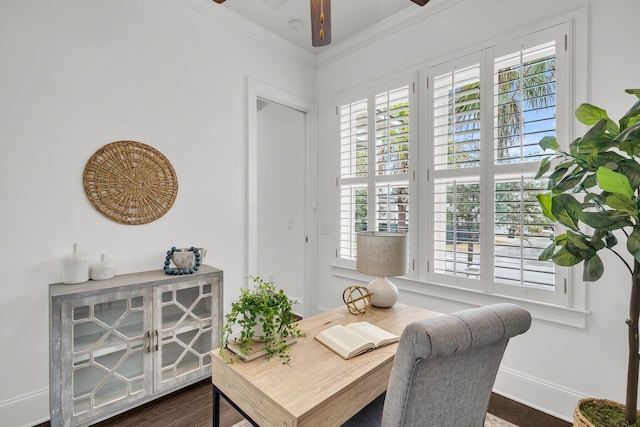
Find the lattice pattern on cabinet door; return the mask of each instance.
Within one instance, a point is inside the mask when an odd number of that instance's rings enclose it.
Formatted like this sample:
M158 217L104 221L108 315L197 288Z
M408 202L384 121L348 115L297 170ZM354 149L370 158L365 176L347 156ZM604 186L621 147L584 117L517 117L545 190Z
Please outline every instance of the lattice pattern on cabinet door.
M101 297L89 298L79 302L74 308L72 321L73 333L72 369L73 405L73 415L76 420L92 417L98 409L102 412L106 408L119 406L139 398L149 392L145 376L145 334L146 330L143 295L103 302Z
M161 372L159 380L162 386L167 386L193 378L199 375L212 364L210 353L212 347L213 319L211 307L212 303L212 284L204 283L194 286L192 282L189 287L181 287L163 291L161 295L161 310L162 328L159 334L161 361Z

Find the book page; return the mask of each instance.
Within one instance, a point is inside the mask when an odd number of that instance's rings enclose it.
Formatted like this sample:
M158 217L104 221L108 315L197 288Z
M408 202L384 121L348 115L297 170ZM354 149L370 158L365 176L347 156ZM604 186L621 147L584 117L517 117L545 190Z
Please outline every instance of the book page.
M393 343L399 340L398 336L374 325L368 322L357 322L346 325L346 327L357 334L374 343L375 347L379 347Z
M373 347L373 343L361 336L353 332L341 325L335 325L318 333L315 337L317 340L344 358L348 359L357 355Z

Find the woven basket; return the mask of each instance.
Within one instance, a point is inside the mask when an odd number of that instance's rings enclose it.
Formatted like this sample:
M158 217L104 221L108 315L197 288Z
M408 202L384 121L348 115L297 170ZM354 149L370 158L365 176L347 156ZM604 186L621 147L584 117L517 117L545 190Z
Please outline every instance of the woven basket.
M136 141L118 141L106 145L100 149L90 158L85 167L83 181L86 195L93 206L110 219L123 224L146 224L163 216L172 206L176 198L178 187L177 177L171 163L157 149Z
M580 400L574 411L574 418L573 427L598 427L586 419L581 410L582 405L587 402L602 402L608 405L621 408L624 408L624 405L618 402L613 401L605 399L586 398ZM639 416L640 415L640 411L638 411Z

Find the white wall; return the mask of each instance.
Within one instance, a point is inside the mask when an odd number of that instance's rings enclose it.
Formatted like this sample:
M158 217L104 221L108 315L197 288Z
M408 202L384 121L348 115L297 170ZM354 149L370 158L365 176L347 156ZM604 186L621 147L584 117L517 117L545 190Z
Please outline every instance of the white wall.
M220 7L210 1L184 0L121 0L99 1L63 0L3 0L0 4L0 240L4 271L1 278L0 324L0 424L8 426L33 425L48 418L48 284L61 281L62 258L71 252L74 241L96 261L104 251L115 264L117 274L161 268L166 250L174 245L207 247L205 263L224 269L225 299L228 304L246 282L247 77L251 77L313 101L314 95L314 67L283 53L277 43L263 42L227 24L227 20L206 11ZM128 139L143 142L161 151L173 163L179 182L178 196L170 212L148 225L128 226L113 222L92 208L84 194L81 175L87 160L99 147L114 141ZM292 50L299 59L305 56Z
M61 280L61 261L75 241L96 260L103 251L115 262L118 274L160 268L166 250L173 245L197 245L209 248L205 263L225 269L225 302L235 298L246 274L246 122L247 76L313 100L318 95L318 223L329 224L331 235L320 234L317 308L341 305L340 295L348 281L333 276L330 265L334 262L337 156L333 94L492 38L588 5L590 29L587 93L576 93L576 102L591 101L619 117L631 103L623 88L638 87L639 58L633 54L640 32L636 22L640 6L636 0L538 0L466 0L433 18L413 25L321 67L316 82L313 68L227 24L226 20L202 11L216 5L206 0L137 0L85 1L3 0L0 4L0 234L4 266L0 312L0 416L3 425L31 425L48 418L48 284ZM607 272L601 281L588 285L588 314L586 330L535 320L529 333L511 342L497 384L499 392L568 419L575 401L581 394L624 400L626 344L625 327L629 279L613 258L606 258ZM84 196L81 180L84 163L102 145L121 139L137 140L157 148L174 164L180 187L174 207L162 218L144 226L125 226L112 222L93 209ZM402 292L400 299L445 312L465 308L464 304ZM373 61L375 49L394 53L390 61Z
M539 23L570 11L587 7L590 30L588 41L587 89L575 94L576 105L588 101L607 109L612 117L620 117L636 99L624 93L624 89L640 87L640 58L634 53L640 33L636 18L640 13L640 3L635 0L590 1L586 0L544 0L533 2L526 0L465 0L429 19L408 26L400 31L343 56L332 55L318 70L317 88L319 119L318 125L319 175L318 182L328 184L319 186L319 203L318 222L331 224L332 235L321 235L319 246L319 283L325 284L320 288L319 307L331 307L339 304L342 289L353 282L334 276L331 264L335 262L337 197L334 182L338 167L334 95L338 92L468 49L480 43ZM510 343L496 385L496 390L514 399L569 420L579 396L592 396L624 401L626 378L626 316L631 278L614 257L606 257L606 274L599 282L587 285L587 305L590 312L585 330L535 319L530 331ZM448 312L470 307L454 301L401 291L400 300L440 311ZM581 45L579 55L583 55L587 46ZM575 274L575 280L579 281L582 274Z

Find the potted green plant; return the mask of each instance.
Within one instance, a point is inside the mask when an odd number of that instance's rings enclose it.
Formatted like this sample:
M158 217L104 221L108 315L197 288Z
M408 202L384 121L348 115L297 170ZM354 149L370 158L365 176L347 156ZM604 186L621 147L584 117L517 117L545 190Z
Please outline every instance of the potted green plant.
M277 354L283 364L288 364L290 360L289 350L291 339L305 335L300 330L297 323L298 318L293 311L294 301L287 296L282 289L278 290L272 283L264 280L258 276L251 276L255 286L251 289L243 289L238 300L232 303L230 312L224 316L226 320L223 328L221 348L225 347L230 339L239 351L245 355L249 354L254 346L263 346L266 351L266 357L270 358ZM228 361L238 360L237 354ZM235 331L235 327L239 327L239 334Z
M571 266L584 262L583 281L598 281L604 272L604 265L598 253L602 250L610 251L623 263L630 275L632 287L630 297L628 325L629 349L626 400L625 405L619 405L624 414L622 424L605 424L610 425L636 425L639 358L638 322L640 310L640 102L636 100L633 106L617 123L610 119L605 110L589 104L582 104L576 111L576 119L590 127L586 133L572 142L567 151L561 149L555 137L545 137L540 142L540 147L554 153L541 162L537 178L544 176L554 166L549 178L550 193L538 195L538 200L546 217L566 227L566 232L555 237L553 243L542 252L539 258L543 260L552 260L556 265ZM625 240L626 248L631 256L624 258L623 249L618 246L619 239ZM629 89L625 91L640 98L640 89ZM600 424L579 424L582 415L577 414L574 425L604 425Z

